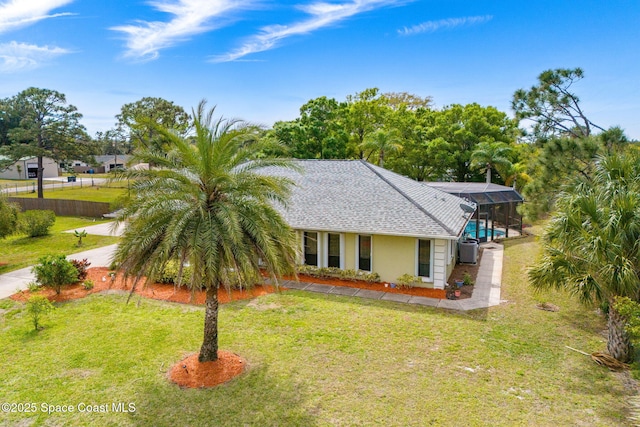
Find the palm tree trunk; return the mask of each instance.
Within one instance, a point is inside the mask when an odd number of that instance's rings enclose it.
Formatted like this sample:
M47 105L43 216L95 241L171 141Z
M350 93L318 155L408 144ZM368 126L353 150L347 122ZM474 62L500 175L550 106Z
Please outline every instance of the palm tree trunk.
M608 336L607 349L610 355L622 362L629 362L633 354L630 338L625 329L626 322L623 316L614 309L613 304L610 303L608 317Z
M206 306L204 328L204 337L198 360L201 362L215 361L218 357L218 291L217 286L211 286L207 289L206 296Z
M491 168L488 164L486 170L486 182L487 184L491 184Z

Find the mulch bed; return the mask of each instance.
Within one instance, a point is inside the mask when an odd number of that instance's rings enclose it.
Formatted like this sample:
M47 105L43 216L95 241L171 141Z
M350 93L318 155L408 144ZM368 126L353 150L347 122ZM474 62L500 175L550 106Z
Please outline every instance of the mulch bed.
M65 286L61 289L61 294L57 295L53 289L47 288L42 289L40 293L52 301L58 302L82 298L91 294L111 290L131 291L133 284L131 280L125 282L123 275L117 275L112 282L109 275L110 269L103 267L92 267L87 269L87 279L91 279L94 283L94 288L87 290L80 284ZM145 287L141 282L136 287L135 293L148 298L180 303L187 303L199 305L204 305L206 298L206 294L203 290L193 292L184 287L177 287L173 285L156 283ZM257 285L251 289L245 290L230 290L220 289L218 295L219 302L222 304L237 300L248 299L275 292L275 287L267 285ZM30 296L30 291L23 291L11 296L12 300L26 302Z
M298 276L298 281L305 282L323 284L335 286L340 286L393 293L441 299L446 298L446 291L438 289L424 288L412 287L414 288L391 288L388 284L382 283L369 283L362 281L356 281L334 278L319 278L302 274ZM296 280L292 277L288 277L287 280Z

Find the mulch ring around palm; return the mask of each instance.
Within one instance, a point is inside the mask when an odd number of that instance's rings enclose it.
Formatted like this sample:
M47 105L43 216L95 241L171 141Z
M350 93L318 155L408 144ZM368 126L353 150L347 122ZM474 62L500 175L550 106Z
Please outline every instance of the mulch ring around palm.
M245 371L246 361L235 353L219 350L217 360L208 362L199 362L197 353L189 356L172 366L167 375L169 380L182 387L191 388L208 388L217 386L223 384L240 375Z

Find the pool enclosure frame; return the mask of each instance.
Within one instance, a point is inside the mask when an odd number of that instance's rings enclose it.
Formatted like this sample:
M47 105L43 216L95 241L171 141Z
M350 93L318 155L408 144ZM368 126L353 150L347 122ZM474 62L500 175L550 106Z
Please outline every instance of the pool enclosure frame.
M523 198L514 188L496 184L461 182L425 182L429 186L476 203L477 207L470 221L475 221L476 225L475 236L470 236L482 242L487 242L490 230L491 241L496 237L495 228L505 228L505 237L509 237L509 229L518 230L522 235L522 217L517 211L517 205L524 202ZM480 227L482 221L486 230L484 238L480 236Z

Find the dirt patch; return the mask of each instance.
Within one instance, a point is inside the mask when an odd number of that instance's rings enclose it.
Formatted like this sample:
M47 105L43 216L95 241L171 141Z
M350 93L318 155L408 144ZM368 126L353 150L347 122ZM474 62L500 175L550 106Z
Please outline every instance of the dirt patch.
M477 276L480 265L480 261L484 248L479 248L478 261L476 264L459 264L455 265L452 273L447 283L454 284L456 280L463 280L466 273L470 275L474 284L477 282ZM464 285L460 288L461 292L461 296L455 299L466 299L471 297L473 293L474 286L470 285Z
M199 362L197 353L189 356L174 365L168 372L168 376L171 381L182 387L195 388L199 388L214 387L229 381L243 373L245 369L246 363L240 356L230 352L220 350L218 353L218 360L210 362Z

